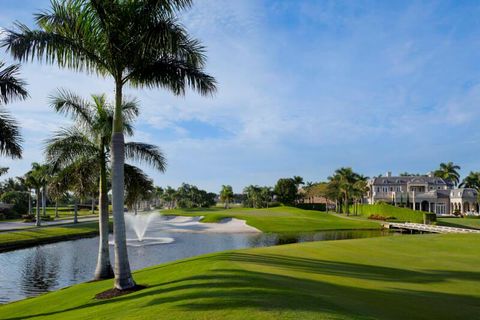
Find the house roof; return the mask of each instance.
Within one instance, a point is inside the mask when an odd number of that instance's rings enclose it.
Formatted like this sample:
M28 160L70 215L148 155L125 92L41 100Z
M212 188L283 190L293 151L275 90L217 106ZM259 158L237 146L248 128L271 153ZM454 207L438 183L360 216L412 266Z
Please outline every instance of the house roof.
M450 183L446 182L444 179L436 177L424 176L395 176L391 177L378 177L374 178L372 184L377 185L395 185L411 183L416 184L422 184L445 185L450 185Z

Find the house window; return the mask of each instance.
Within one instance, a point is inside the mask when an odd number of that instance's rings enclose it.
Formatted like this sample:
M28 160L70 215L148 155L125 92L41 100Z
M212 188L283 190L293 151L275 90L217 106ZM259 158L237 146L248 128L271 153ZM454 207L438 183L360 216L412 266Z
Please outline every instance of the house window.
M377 192L380 192L380 187L377 187Z
M382 190L383 188L383 192L386 192L384 193L388 192L388 187L383 187Z
M393 191L393 187L390 187L390 191Z

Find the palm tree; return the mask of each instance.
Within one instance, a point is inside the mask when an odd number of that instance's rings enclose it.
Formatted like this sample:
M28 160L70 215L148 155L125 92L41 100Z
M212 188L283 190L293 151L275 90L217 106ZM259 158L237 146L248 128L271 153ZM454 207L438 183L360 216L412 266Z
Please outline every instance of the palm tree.
M301 186L299 185L304 185L305 183L304 184L304 179L300 176L295 176L294 175L293 180L298 189Z
M229 185L222 185L222 188L220 192L220 200L225 203L224 204L225 208L227 209L229 208L229 204L232 199L234 195L232 187Z
M456 165L452 162L447 162L449 163L441 163L439 169L433 172L435 176L451 182L452 182L456 187L460 180L460 175L458 171L462 168L460 166Z
M40 207L41 196L41 192L42 188L46 185L46 173L47 169L46 165L42 165L36 162L32 164L32 168L25 176L25 181L28 186L35 189L36 199L36 226L41 226Z
M131 210L133 209L135 215L137 215L138 205L140 201L150 199L153 194L155 190L153 185L153 181L141 170L137 167L125 164L125 179L126 191L125 202L128 208Z
M330 181L343 196L344 213L349 214L349 206L350 198L354 192L354 187L355 183L359 180L360 176L351 169L353 168L347 168L343 167L335 171L334 175L328 178Z
M167 209L172 209L175 207L176 197L176 193L177 193L175 189L169 186L167 186L163 193L162 198L162 199L167 205Z
M8 30L2 44L12 53L13 57L21 61L27 61L33 58L74 70L95 73L113 78L115 85L115 105L112 144L112 200L114 220L115 260L115 288L122 290L136 286L130 271L127 252L123 211L124 201L124 143L122 109L123 87L127 84L137 87L159 87L168 89L177 95L183 95L188 86L205 95L210 94L216 90L214 78L204 72L205 59L204 48L199 41L188 36L187 32L176 19L175 13L192 5L190 0L133 1L69 0L52 0L51 9L34 15L39 30L32 30L23 24L17 23L16 30Z
M480 172L473 172L471 171L468 176L466 176L460 184L459 187L468 188L472 188L480 191Z
M23 141L21 137L18 123L11 117L7 111L2 108L0 111L0 155L9 156L13 158L21 158L22 154L21 142ZM25 81L18 79L19 65L15 65L5 66L5 63L0 61L0 104L6 104L13 99L26 99L28 94L25 88Z
M352 195L354 199L354 209L356 215L358 210L358 207L357 209L358 202L362 200L363 196L368 192L368 184L367 180L368 178L362 175L358 175L357 179L358 180L354 182L353 187L353 191Z
M104 279L112 276L112 269L110 264L108 238L109 234L108 225L108 209L107 164L111 159L111 150L110 146L113 129L114 106L108 103L105 95L92 95L92 103L66 90L60 90L51 97L51 106L58 112L69 116L76 122L71 128L63 128L47 141L46 150L47 159L57 167L65 167L79 161L92 161L91 171L97 179L99 196L99 225L100 235L98 259L95 274L95 279ZM127 142L125 146L125 157L131 160L144 162L163 172L166 166L166 162L162 153L156 146L137 142ZM133 135L133 122L139 113L137 100L124 100L122 107L123 126L125 134L129 136Z

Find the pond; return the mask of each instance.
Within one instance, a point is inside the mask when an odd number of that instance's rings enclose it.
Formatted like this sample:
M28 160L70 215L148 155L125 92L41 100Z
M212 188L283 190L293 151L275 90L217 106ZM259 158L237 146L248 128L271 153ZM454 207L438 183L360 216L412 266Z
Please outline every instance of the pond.
M75 284L91 280L96 264L98 241L98 237L61 242L8 252L0 253L0 304L29 297ZM290 235L251 233L223 234L219 233L160 232L156 236L170 237L174 239L173 243L144 246L129 246L128 250L132 271L158 264L212 252L234 249L269 246L296 242L347 239L382 236L389 235L387 231L373 230L366 231L328 231Z

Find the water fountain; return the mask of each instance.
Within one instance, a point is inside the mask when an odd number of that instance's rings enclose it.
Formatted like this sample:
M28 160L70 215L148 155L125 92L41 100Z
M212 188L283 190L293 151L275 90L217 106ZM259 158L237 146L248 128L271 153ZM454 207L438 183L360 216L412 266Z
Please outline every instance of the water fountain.
M135 214L128 212L125 215L125 221L127 229L127 241L127 245L137 247L150 245L165 244L172 243L175 239L168 237L164 237L146 236L147 230L151 233L161 231L161 227L158 226L161 222L160 216L158 212L152 212L148 214ZM136 235L136 238L128 238L129 233ZM110 244L114 244L111 241Z

